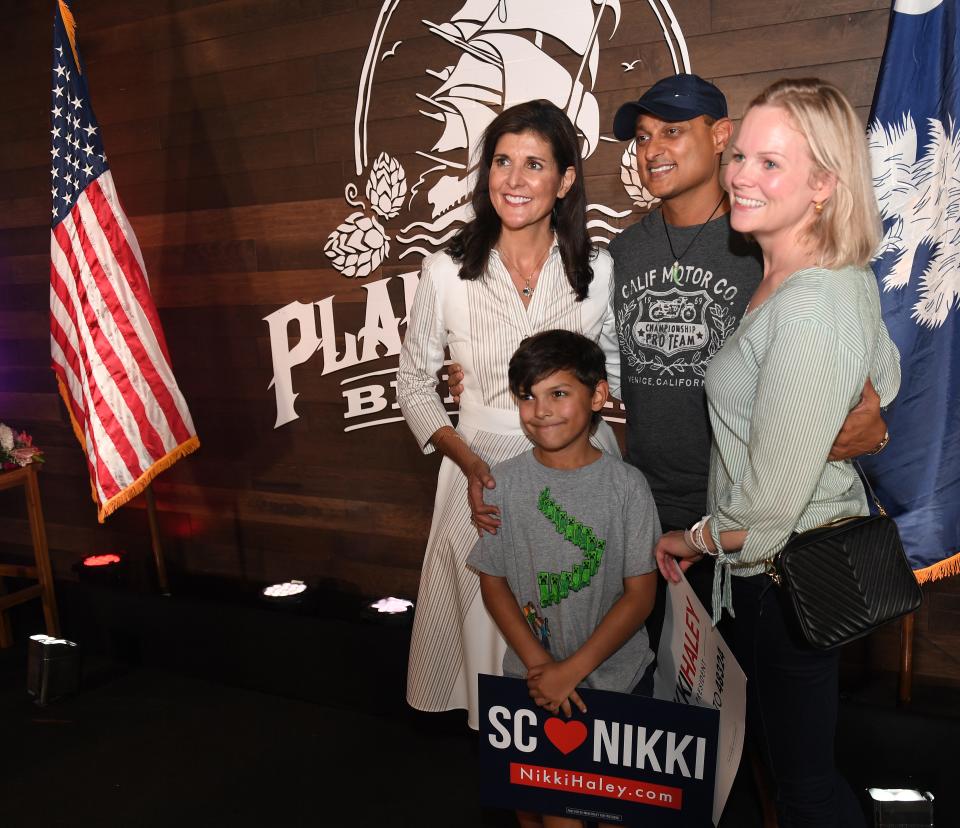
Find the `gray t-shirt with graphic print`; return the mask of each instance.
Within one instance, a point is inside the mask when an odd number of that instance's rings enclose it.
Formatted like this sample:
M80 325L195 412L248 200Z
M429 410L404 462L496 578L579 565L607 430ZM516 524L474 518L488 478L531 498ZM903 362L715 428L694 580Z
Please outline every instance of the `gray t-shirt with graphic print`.
M627 459L647 476L663 523L668 526L690 526L706 511L710 448L710 429L703 384L707 363L737 327L762 276L759 248L731 229L728 214L703 226L668 228L673 249L681 260L675 279L670 272L675 258L668 242L660 209L656 209L621 233L608 247L614 258L615 307L621 354L621 398L627 410Z
M623 593L623 579L655 570L653 550L661 529L649 487L641 472L609 454L578 470L557 470L541 465L530 450L491 469L497 484L486 500L501 509L502 526L496 535L484 533L469 555L467 563L480 572L505 578L534 634L558 661L571 655L582 646ZM643 627L582 682L585 687L630 693L654 658ZM504 675L524 678L527 670L515 652L509 646L503 660Z

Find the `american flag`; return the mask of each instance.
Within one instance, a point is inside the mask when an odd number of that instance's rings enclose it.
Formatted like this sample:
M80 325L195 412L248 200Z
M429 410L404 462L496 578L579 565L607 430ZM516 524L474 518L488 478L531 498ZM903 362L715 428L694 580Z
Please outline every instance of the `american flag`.
M99 521L142 491L154 476L199 446L191 416L173 375L166 343L149 289L144 262L135 234L119 203L76 45L74 20L68 5L59 0L54 16L51 128L51 346L54 371L76 435L85 450Z

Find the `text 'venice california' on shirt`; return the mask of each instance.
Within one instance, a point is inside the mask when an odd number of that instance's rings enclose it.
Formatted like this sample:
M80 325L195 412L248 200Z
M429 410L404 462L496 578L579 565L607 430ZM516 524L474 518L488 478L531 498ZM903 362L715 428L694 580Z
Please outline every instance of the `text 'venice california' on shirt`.
M707 364L736 328L763 273L757 247L731 229L727 214L703 226L669 227L670 241L681 258L676 278L670 276L673 258L660 209L655 209L609 244L614 260L614 301L621 356L621 383L619 394L627 409L627 460L644 472L650 484L663 523L668 526L690 526L705 511L710 447L710 431L703 386Z
M653 549L661 529L649 487L640 471L607 454L583 468L561 471L543 466L530 451L495 466L492 471L498 486L488 493L488 501L501 509L502 524L496 535L484 534L471 552L467 563L482 573L504 577L536 636L557 661L579 650L623 593L623 579L654 571ZM630 693L654 658L643 627L582 681L587 687ZM526 677L527 669L509 646L502 662L505 676Z

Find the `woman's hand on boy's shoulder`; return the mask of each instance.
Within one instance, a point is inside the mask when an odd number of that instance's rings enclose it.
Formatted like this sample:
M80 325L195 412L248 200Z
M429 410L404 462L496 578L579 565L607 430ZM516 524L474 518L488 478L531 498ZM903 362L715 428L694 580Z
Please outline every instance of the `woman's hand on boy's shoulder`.
M562 711L568 718L572 716L572 703L583 713L587 712L586 705L576 691L576 687L582 678L571 665L569 661L551 661L529 668L527 682L531 697L536 704L552 712Z
M496 482L487 463L478 457L466 472L467 480L468 497L471 513L471 521L481 536L484 530L495 535L501 523L499 517L500 511L497 506L485 504L483 494L485 489L492 489L496 488Z

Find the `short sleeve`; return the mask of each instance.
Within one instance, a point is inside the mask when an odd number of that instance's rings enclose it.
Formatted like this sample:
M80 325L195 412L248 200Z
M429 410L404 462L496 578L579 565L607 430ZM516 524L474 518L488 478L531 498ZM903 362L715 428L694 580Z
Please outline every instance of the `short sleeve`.
M502 490L503 485L485 493L488 504L498 506L501 512L502 525L495 536L485 531L478 540L469 554L466 564L481 573L498 577L507 577L505 539L508 531L505 527L506 523L506 517L504 513L504 506L497 495L498 491Z
M639 471L633 470L635 474L630 474L624 506L625 536L626 547L624 557L624 566L623 577L632 577L646 574L656 569L654 551L655 545L661 534L661 527L656 507L648 483Z

